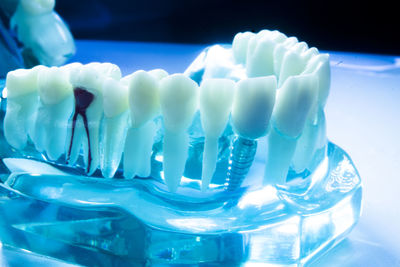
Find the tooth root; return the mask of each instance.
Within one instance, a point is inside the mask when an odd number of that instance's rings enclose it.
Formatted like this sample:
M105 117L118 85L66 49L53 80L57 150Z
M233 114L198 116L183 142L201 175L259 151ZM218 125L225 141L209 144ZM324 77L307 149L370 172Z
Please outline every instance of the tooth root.
M124 177L129 179L135 177L136 175L140 177L146 177L150 176L151 170L151 158L153 142L156 131L156 124L152 121L150 121L143 126L139 128L133 128L129 129L126 143L124 153Z
M296 148L297 138L302 132L309 112L316 101L318 84L317 78L313 75L303 75L301 76L292 76L286 82L278 91L277 98L273 112L273 126L268 137L267 160L265 169L264 184L281 184L285 182L286 176Z
M197 107L197 101L198 89L197 85L194 81L182 74L174 74L161 80L160 85L160 98L161 110L164 120L165 131L163 151L163 155L164 161L163 165L165 182L171 192L175 192L179 184L184 171L185 164L188 154L188 137L186 131L190 125Z
M100 166L103 176L107 178L112 178L117 170L120 164L121 159L125 144L123 140L126 140L126 132L127 124L129 113L126 111L116 116L110 117L104 117L102 140L100 143Z
M85 140L86 143L85 134L85 130L82 117L75 113L73 117L72 121L69 122L68 127L67 140L66 153L66 160L67 164L71 166L75 165L79 157L82 144Z
M235 89L235 84L233 81L226 79L209 79L203 81L200 87L200 115L201 121L205 134L205 140L203 157L202 176L202 189L203 191L207 189L216 168L218 151L218 139L222 134L227 125L233 101L233 97Z

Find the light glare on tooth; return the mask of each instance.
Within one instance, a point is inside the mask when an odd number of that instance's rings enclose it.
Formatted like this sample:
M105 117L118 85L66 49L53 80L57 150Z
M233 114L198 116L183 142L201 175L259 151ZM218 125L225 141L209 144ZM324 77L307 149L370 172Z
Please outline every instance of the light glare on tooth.
M203 81L200 87L200 96L199 98L201 123L205 133L205 140L203 157L202 180L202 191L207 189L213 175L216 167L218 151L218 139L226 127L231 109L234 94L235 84L232 80L224 79L209 79Z

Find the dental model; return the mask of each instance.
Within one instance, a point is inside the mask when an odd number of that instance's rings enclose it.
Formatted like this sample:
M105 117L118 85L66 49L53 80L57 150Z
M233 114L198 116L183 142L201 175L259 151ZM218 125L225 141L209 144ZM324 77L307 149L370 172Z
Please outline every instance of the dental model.
M289 171L299 174L314 170L314 160L325 153L326 143L326 127L323 109L329 93L330 81L329 57L294 37L288 37L277 31L264 30L258 33L245 32L236 35L231 47L217 45L209 48L198 57L183 74L168 74L165 70L137 71L122 78L120 68L110 63L72 64L57 68L36 67L30 70L17 70L9 73L7 79L8 104L4 125L5 137L9 144L20 151L30 143L50 161L60 163L64 156L70 166L83 166L87 175L93 175L100 168L103 177L111 178L117 175L130 179L137 177L151 177L158 172L171 193L177 191L183 177L201 181L198 185L202 191L219 186L233 192L240 187L255 163L256 153L264 156L264 184L285 184Z

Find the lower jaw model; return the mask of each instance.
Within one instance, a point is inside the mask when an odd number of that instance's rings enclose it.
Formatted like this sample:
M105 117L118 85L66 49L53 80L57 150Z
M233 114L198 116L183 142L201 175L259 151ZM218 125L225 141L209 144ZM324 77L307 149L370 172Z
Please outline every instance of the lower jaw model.
M16 239L5 239L0 223L0 241L41 253L85 265L94 265L84 259L97 259L98 265L207 264L238 266L244 262L277 265L302 265L317 255L325 252L349 233L360 217L362 193L361 180L351 160L343 150L327 141L324 109L330 89L330 73L329 56L277 31L264 30L257 33L246 32L235 35L232 45L214 45L204 50L182 74L168 74L165 70L137 71L122 78L119 66L110 63L70 64L58 68L39 66L29 69L20 69L8 73L1 106L6 102L3 132L7 145L1 144L10 151L2 161L12 172L0 187L37 201L53 204L43 211L40 204L25 205L44 217L7 222L18 226ZM29 241L33 232L40 242L20 243L21 228ZM32 213L22 209L19 213L5 218L23 218ZM31 167L14 167L26 164Z

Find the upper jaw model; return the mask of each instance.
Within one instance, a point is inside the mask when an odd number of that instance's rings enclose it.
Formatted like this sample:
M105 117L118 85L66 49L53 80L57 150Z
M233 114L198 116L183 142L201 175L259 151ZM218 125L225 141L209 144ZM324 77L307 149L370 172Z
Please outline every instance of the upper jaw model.
M150 177L164 182L171 192L177 191L183 177L186 184L206 192L209 188L235 190L242 185L284 184L291 173L293 177L304 176L313 171L325 156L326 150L325 120L323 110L329 93L330 81L329 57L294 37L288 37L277 31L262 30L258 33L244 32L236 35L231 46L212 46L202 53L183 74L168 74L165 70L139 71L122 78L119 67L110 63L70 64L59 68L39 66L32 69L20 69L8 73L6 82L7 106L4 122L4 135L9 145L18 150L23 151L32 146L49 162L77 167L87 174L109 178L116 176L128 179L136 177ZM251 176L252 170L262 167L264 175ZM254 160L256 154L264 160Z

